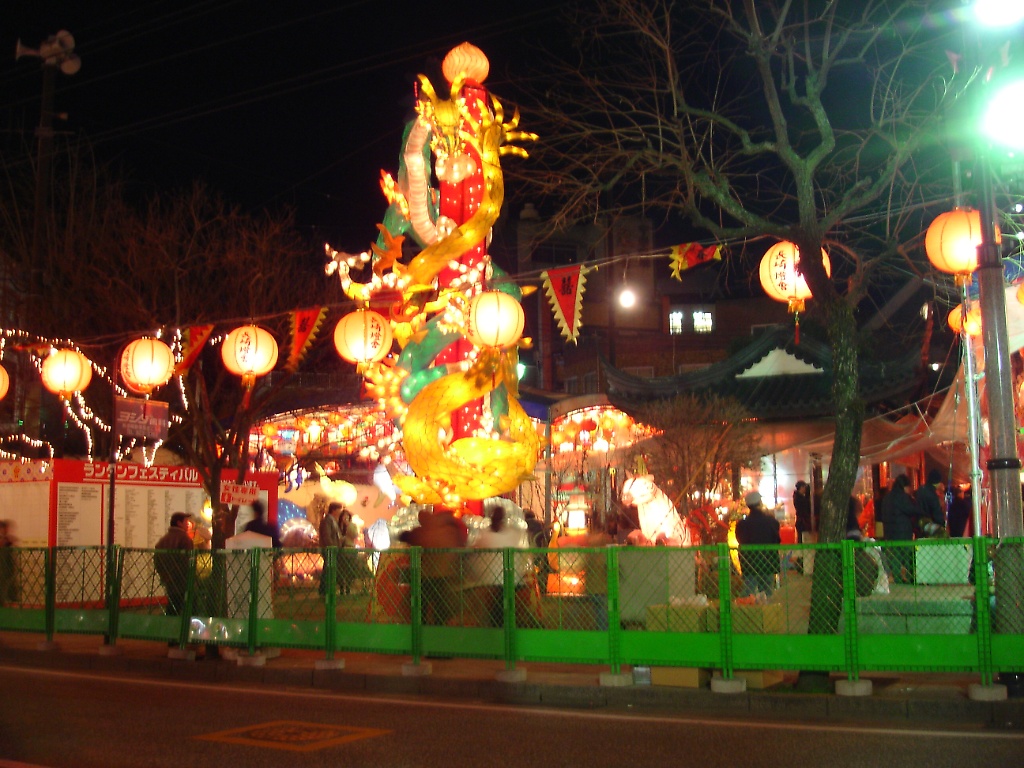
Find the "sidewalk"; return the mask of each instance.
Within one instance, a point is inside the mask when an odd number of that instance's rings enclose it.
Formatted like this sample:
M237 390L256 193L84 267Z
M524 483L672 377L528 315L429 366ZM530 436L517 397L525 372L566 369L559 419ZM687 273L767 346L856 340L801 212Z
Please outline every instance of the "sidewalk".
M613 680L621 685L601 685L604 667L569 664L520 663L515 670L522 681L509 681L501 661L472 659L428 659L419 670L412 667L409 657L362 653L338 653L344 668L326 668L323 652L281 648L280 655L258 661L221 658L184 660L168 658L168 647L149 641L120 640L113 655L103 649L102 638L92 635L59 635L54 649L39 650L46 637L32 633L0 632L0 665L87 671L104 674L315 688L380 695L420 695L458 700L555 707L628 709L632 712L670 711L708 716L758 717L807 721L869 722L897 727L919 725L1024 729L1024 698L976 702L967 696L968 686L979 681L975 675L911 673L874 673L861 676L872 682L872 695L857 697L795 691L796 673L785 673L782 682L768 689L716 694L709 689L631 684L629 673Z

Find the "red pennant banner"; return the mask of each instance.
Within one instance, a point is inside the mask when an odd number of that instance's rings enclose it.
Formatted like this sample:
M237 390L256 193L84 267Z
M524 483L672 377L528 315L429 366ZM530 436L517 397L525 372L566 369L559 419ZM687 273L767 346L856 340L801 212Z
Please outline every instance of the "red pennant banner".
M580 319L583 295L585 290L587 268L580 264L568 267L553 269L542 273L543 285L562 335L568 340L576 342L581 324Z
M670 250L670 257L671 277L681 281L681 271L688 269L713 260L722 260L721 252L722 248L720 245L702 246L698 243L689 243L673 246Z
M316 307L292 311L289 315L292 340L291 350L284 369L289 372L294 373L297 369L307 350L314 340L327 313L327 307Z
M214 328L213 324L190 326L185 332L182 356L182 360L175 366L174 375L180 375L188 370L198 357Z

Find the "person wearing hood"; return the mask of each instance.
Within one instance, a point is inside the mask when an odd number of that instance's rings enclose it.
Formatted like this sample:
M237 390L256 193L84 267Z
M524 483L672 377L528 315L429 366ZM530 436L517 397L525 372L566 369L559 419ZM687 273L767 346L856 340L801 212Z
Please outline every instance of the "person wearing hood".
M777 577L780 571L780 558L777 550L745 550L746 545L781 545L779 521L764 508L759 492L754 491L746 495L745 501L750 513L737 523L735 531L739 549L740 566L744 580L746 596L762 592L769 598L776 587Z

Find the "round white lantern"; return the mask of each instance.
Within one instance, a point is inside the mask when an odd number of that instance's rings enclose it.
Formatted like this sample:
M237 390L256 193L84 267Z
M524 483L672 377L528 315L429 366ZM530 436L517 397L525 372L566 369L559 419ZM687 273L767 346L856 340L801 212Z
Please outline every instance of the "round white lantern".
M800 256L798 247L794 243L787 241L781 241L770 248L764 255L760 263L759 275L762 286L768 295L775 300L788 303L791 311L802 311L804 301L812 296L804 277L799 270ZM830 260L822 248L822 259L826 274L830 276Z
M137 394L148 394L169 381L174 371L175 363L172 351L162 340L150 338L136 339L127 345L121 355L119 368L122 379L128 389Z
M91 362L82 354L76 350L62 349L54 352L43 361L41 373L44 386L50 391L63 399L67 399L72 393L84 390L90 384L92 373Z
M8 371L0 364L0 401L4 398L9 390L9 385L10 381Z
M222 359L226 368L233 374L241 376L246 387L251 387L256 377L265 375L273 369L278 359L278 346L272 334L256 325L247 325L229 332L222 345Z
M512 295L498 291L488 291L475 295L470 301L467 316L467 338L477 346L483 347L504 348L512 346L521 338L525 325L525 315L521 305Z
M925 241L925 248L928 259L935 268L943 272L964 277L973 273L977 267L978 259L978 247L981 243L981 224L979 211L968 208L958 208L939 215L927 229Z
M344 360L361 365L366 365L380 361L389 353L392 345L392 330L387 320L377 312L367 309L359 309L343 317L337 324L334 333L334 341L337 352Z

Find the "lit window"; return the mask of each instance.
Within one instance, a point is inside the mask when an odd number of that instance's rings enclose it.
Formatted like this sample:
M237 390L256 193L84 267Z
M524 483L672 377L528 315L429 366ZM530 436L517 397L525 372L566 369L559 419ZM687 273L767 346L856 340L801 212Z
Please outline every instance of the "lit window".
M684 333L684 312L681 310L673 310L669 312L669 331L671 335L678 335Z
M709 311L697 310L692 313L694 333L710 333L714 330L713 314Z

